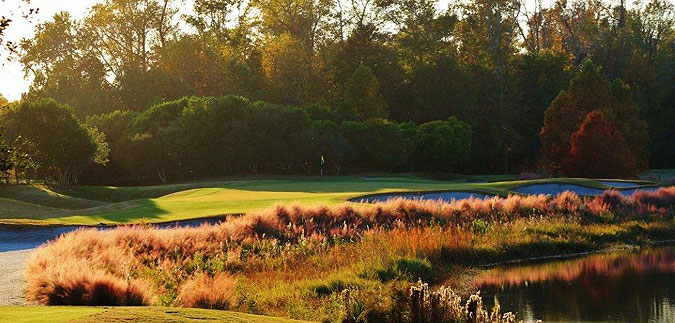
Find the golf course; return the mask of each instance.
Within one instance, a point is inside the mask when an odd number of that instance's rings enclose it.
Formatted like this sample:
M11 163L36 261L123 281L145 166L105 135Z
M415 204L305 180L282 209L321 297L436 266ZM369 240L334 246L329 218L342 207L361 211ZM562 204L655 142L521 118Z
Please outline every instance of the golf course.
M0 307L0 320L22 323L59 322L73 322L82 323L95 321L100 322L110 322L141 321L150 323L171 322L201 322L208 321L254 323L299 323L303 321L233 312L198 309L165 308L155 307L59 307L30 306L20 307Z
M244 322L292 322L286 319L267 316L253 316L236 312L157 307L172 305L224 308L247 312L309 320L325 317L312 311L294 314L271 304L282 301L322 303L323 295L341 291L350 287L371 288L370 276L393 275L398 283L388 288L399 288L417 276L433 282L453 277L466 281L477 264L598 250L630 245L621 232L629 227L600 224L582 229L558 218L557 211L542 211L548 207L540 204L558 199L566 193L592 203L609 189L626 199L637 192L654 195L661 185L654 181L568 178L518 180L513 176L469 176L440 180L411 175L380 175L334 177L272 176L268 178L244 177L166 185L127 187L97 186L55 187L38 184L0 187L0 222L2 226L0 256L8 256L0 269L3 273L2 287L4 307L0 307L0 319L21 322L40 322L47 318L53 322L82 322L96 320L103 322L139 318L152 322L168 321L183 322L213 320ZM339 212L350 205L359 213L382 207L385 213L410 208L444 206L459 207L471 229L463 235L486 231L475 237L483 248L495 248L486 237L497 233L504 244L514 243L510 252L500 248L480 257L474 252L464 260L435 259L433 250L449 243L454 249L472 239L467 237L453 238L424 252L411 254L397 239L411 239L409 231L362 231L368 237L354 244L315 249L308 260L298 254L282 261L276 252L269 253L270 260L247 260L252 269L238 270L237 290L249 290L228 298L227 305L187 305L181 288L175 291L180 296L162 296L160 300L129 303L130 307L79 307L5 306L11 304L44 303L33 296L25 300L22 290L33 290L33 275L24 277L23 273L35 270L34 257L65 243L66 235L71 238L88 233L77 229L97 226L101 239L126 227L135 232L134 224L151 225L121 240L129 243L148 230L161 239L183 230L192 244L240 222L246 223L258 216L265 218L286 208L298 208L291 212L315 212L324 208L335 213L329 217L340 217ZM522 236L502 237L510 229L487 226L483 229L476 229L482 201L506 206L513 199L521 211L508 209L503 218L523 217L519 225L531 225L566 231L566 237L552 240L550 247L535 252L522 245ZM650 221L639 224L645 238L660 240L674 229L671 224ZM347 267L331 274L336 269L315 258L336 252L341 255L332 255ZM526 221L530 203L535 212L553 212L550 219ZM440 239L450 233L429 228L419 233L430 239ZM282 284L277 280L293 272L302 272L301 279ZM58 257L80 254L76 250L91 243L78 242ZM242 303L242 297L252 297L264 308L253 309ZM212 253L209 246L202 250L180 251L184 256ZM201 260L207 268L220 257L217 252ZM354 262L342 258L349 252L359 254L362 260ZM269 262L281 261L296 269L282 270ZM293 290L305 290L316 296L290 296ZM263 281L265 275L273 275L276 288ZM249 242L235 242L234 238L215 238L244 246ZM316 268L324 274L308 274L307 266ZM98 251L103 255L115 248L111 245ZM603 242L611 235L618 235L614 243ZM68 258L59 263L75 264L78 260ZM54 280L66 279L56 269ZM53 238L59 243L38 247ZM162 278L158 292L168 287ZM246 224L256 231L262 224ZM386 224L378 220L371 223L374 227ZM182 268L186 265L173 264L166 268ZM296 249L296 243L288 241L288 248ZM120 259L121 263L134 263L131 259ZM395 239L389 242L374 242L379 239ZM243 296L249 293L263 293L256 296ZM253 234L261 242L266 238ZM383 258L375 254L386 251ZM387 282L390 278L375 278ZM147 267L152 272L159 268ZM238 233L226 233L233 237Z
M432 192L452 192L473 193L477 196L506 196L518 193L518 188L534 186L535 194L556 194L563 191L551 191L550 185L569 185L568 190L574 190L574 187L591 189L600 192L614 187L621 190L632 189L648 189L658 187L657 183L646 181L632 181L606 183L588 179L548 179L524 181L497 181L487 182L491 177L474 178L470 183L465 179L441 181L412 176L347 176L343 177L292 177L276 179L246 179L223 181L209 181L167 185L131 187L86 186L67 188L53 188L43 185L24 185L17 187L0 187L0 223L9 224L54 225L100 225L144 223L163 223L246 213L263 210L276 204L335 205L349 200L360 201L360 197L397 193Z
M0 323L244 322L405 323L675 322L675 1L661 0L0 0Z

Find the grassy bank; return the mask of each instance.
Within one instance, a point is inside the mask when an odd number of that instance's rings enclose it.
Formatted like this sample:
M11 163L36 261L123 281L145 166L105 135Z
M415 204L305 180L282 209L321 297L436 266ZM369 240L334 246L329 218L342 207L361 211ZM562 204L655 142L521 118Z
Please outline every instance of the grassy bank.
M328 177L323 179L316 177L287 177L276 179L235 179L228 181L211 181L169 185L138 187L115 187L87 186L65 189L56 189L40 185L20 186L8 186L0 188L0 223L11 224L80 224L84 225L138 223L156 223L259 211L278 203L310 205L337 205L351 198L375 193L449 190L475 192L505 196L512 193L511 189L522 185L552 183L566 183L601 189L610 188L598 182L587 179L546 179L542 180L476 183L469 183L465 181L439 181L415 177ZM641 181L635 185L649 184Z
M492 263L532 257L593 251L622 244L646 244L652 241L671 239L675 234L675 223L672 218L675 199L675 187L652 193L640 193L628 198L612 191L596 198L581 198L568 192L553 198L536 196L470 200L447 203L398 200L376 205L356 205L279 207L246 215L221 224L191 228L160 230L147 227L126 227L104 232L82 230L65 236L37 250L27 263L28 298L47 305L152 305L215 308L309 320L334 320L357 317L373 321L395 320L398 314L410 318L414 311L409 298L408 287L420 278L434 285L446 284L459 274Z

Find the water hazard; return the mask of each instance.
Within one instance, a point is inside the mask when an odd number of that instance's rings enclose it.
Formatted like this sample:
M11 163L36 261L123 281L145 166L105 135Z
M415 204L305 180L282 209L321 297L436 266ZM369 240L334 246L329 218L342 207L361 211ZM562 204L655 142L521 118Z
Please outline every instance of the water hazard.
M540 319L546 322L675 322L675 245L636 251L627 251L604 254L598 254L574 259L554 261L530 265L504 266L490 270L477 277L475 283L480 289L486 306L491 307L498 302L503 312L510 311L514 312L526 322L533 322Z

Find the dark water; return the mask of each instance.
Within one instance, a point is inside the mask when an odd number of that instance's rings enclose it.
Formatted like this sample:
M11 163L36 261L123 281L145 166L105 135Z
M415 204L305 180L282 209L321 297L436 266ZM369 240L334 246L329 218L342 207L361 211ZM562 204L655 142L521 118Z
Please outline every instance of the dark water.
M485 305L491 308L495 303L499 303L503 312L512 311L527 323L538 319L549 322L675 322L675 246L667 246L638 251L594 255L569 260L557 261L521 266L507 266L490 270L476 279L476 283L480 288Z

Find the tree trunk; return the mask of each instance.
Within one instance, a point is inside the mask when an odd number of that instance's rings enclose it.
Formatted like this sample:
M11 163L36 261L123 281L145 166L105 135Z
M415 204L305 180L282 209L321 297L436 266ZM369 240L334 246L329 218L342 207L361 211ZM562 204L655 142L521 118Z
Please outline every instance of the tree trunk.
M156 168L157 174L159 178L163 184L166 184L166 177L165 172L163 168Z

